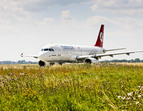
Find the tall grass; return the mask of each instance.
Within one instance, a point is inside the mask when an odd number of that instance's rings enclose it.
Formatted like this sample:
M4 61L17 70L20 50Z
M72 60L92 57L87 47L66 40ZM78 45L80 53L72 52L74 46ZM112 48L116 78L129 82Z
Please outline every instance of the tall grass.
M98 64L94 65L82 64L71 64L73 65L68 65L49 67L40 68L35 65L13 65L5 66L7 65L0 66L0 110L6 111L9 110L26 110L33 111L37 110L70 111L85 111L90 110L88 111L119 110L130 110L135 111L135 110L139 111L143 110L143 66L138 66L111 64Z

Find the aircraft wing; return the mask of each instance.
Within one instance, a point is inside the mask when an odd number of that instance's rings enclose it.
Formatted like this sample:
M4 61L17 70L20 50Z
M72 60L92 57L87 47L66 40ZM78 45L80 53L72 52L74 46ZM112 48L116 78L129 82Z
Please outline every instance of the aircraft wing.
M87 58L94 58L92 57L96 55L86 55L84 56L76 56L76 59L79 60L83 60Z
M129 55L133 53L138 53L143 52L143 51L133 51L131 52L125 52L117 53L105 54L98 54L94 56L94 58L99 59L102 57L108 56L113 57L115 55L123 55L124 54Z
M84 56L77 56L76 59L79 60L85 59L88 58L93 58L97 59L97 60L102 58L103 57L109 56L112 57L115 55L123 55L124 54L129 55L133 53L138 53L143 52L143 51L133 51L135 52L131 51L133 52L125 52L117 53L103 54L90 55Z
M38 58L38 56L36 55L25 56L22 52L20 56L23 57L31 57Z

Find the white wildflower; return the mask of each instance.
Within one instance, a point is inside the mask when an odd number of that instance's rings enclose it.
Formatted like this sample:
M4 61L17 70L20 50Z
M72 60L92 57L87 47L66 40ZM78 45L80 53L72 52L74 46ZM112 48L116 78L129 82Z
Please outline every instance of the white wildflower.
M131 100L133 98L129 97L128 96L127 100Z
M138 103L140 102L136 102L136 105L140 104Z
M133 95L133 92L131 92L126 95L131 96Z
M127 98L125 97L120 98L123 100L124 100Z
M138 98L141 98L142 96L143 95L138 95Z
M142 86L137 86L137 89L140 89L141 87Z
M20 73L21 74L18 74L22 76L26 74L24 73Z
M8 76L6 76L4 77L8 80L12 79Z
M120 99L123 97L119 96L117 97Z

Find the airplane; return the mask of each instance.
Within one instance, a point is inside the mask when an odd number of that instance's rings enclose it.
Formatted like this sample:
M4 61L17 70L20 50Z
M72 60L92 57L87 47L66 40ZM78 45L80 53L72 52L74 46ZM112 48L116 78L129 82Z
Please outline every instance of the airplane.
M40 59L38 63L40 67L45 66L47 62L51 64L49 65L55 65L53 64L58 63L62 65L64 63L89 63L89 64L93 63L97 63L100 58L107 56L113 57L115 55L120 55L125 54L129 55L133 53L136 53L141 52L143 51L129 52L124 52L116 53L106 54L106 52L118 50L122 50L126 48L111 49L107 50L103 48L104 30L104 25L102 24L100 28L100 29L97 40L94 46L82 46L72 45L56 44L52 44L44 46L41 50L38 56L24 56L22 52L21 57L32 57Z

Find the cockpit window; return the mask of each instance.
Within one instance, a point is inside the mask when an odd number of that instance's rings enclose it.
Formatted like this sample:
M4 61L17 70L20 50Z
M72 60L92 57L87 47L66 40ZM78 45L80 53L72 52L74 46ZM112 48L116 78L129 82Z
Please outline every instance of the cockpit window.
M44 51L49 51L49 49L44 49Z
M53 49L49 49L49 51L55 51Z
M50 48L44 48L46 49L41 49L41 51L54 51L54 49Z
M44 51L44 49L41 49L41 51Z

